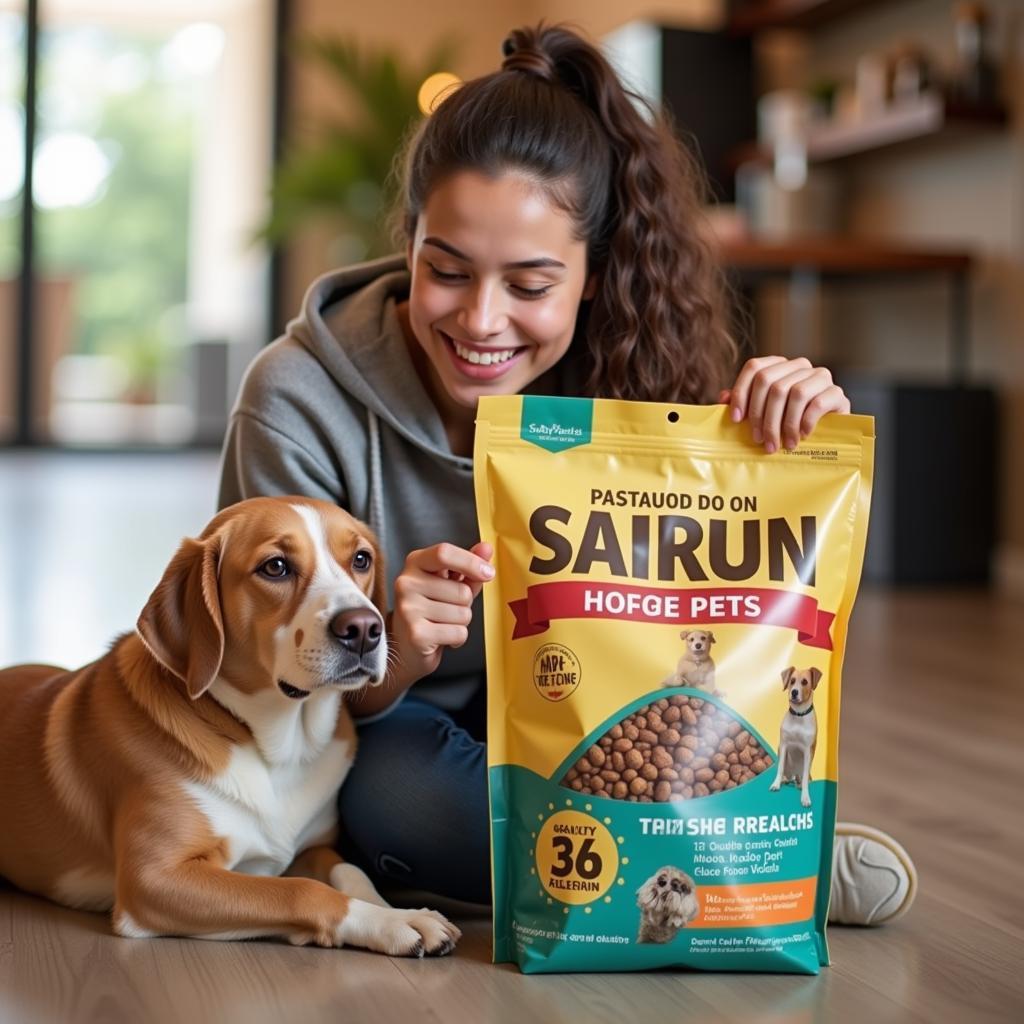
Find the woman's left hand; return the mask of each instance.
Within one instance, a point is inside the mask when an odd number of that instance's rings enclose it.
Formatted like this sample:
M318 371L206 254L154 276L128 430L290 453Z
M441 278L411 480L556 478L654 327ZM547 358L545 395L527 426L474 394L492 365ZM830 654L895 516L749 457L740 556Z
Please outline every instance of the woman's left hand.
M789 359L779 356L767 356L748 359L731 390L722 390L718 401L730 404L730 417L736 423L746 418L750 422L755 443L764 445L767 452L772 453L781 446L792 449L811 432L821 417L829 412L850 413L850 403L842 389L833 382L831 372L823 367L815 367L804 357Z

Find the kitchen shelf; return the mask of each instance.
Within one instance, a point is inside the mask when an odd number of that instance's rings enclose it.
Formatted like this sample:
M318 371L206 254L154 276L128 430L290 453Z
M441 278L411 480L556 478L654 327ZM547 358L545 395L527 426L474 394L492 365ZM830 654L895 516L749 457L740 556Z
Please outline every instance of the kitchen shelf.
M819 163L858 155L925 138L1003 127L1008 121L1007 110L999 105L970 105L947 99L936 93L925 93L917 99L894 104L875 117L855 122L823 122L812 126L807 136L807 157L809 161ZM731 155L730 162L734 167L750 161L771 162L771 152L755 143L750 143L737 148Z
M838 18L852 11L879 5L882 0L746 0L737 4L728 20L728 30L735 35L751 34L762 30L776 28L812 28Z
M773 242L750 239L723 241L716 244L719 257L725 268L752 274L785 274L801 270L809 270L831 277L893 273L937 272L965 273L971 266L971 254L962 250L900 246L888 242L839 236L826 236Z

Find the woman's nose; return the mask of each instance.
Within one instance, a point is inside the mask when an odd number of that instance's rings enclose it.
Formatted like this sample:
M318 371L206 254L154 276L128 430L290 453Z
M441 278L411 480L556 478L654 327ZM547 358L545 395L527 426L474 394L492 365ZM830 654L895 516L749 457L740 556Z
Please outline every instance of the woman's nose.
M468 294L459 315L459 326L466 332L467 340L481 341L504 332L508 326L508 318L500 288L481 283Z

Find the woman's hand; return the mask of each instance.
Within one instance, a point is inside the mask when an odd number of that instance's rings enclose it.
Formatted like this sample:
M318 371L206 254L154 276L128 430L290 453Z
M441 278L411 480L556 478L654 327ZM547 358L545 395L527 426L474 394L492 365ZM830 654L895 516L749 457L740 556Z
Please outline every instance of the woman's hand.
M494 577L494 569L489 563L494 554L491 545L481 542L466 550L446 542L414 552L407 557L402 571L395 581L395 605L388 625L398 659L392 675L406 687L435 671L445 648L462 646L468 638L468 628L472 618L471 606L485 581Z
M754 443L763 444L767 452L772 453L781 446L792 449L809 434L822 416L829 412L850 413L850 404L842 389L833 383L830 371L823 367L815 367L804 357L789 359L779 356L751 358L745 363L732 389L720 392L719 401L730 405L731 420L738 423L745 418L750 421Z

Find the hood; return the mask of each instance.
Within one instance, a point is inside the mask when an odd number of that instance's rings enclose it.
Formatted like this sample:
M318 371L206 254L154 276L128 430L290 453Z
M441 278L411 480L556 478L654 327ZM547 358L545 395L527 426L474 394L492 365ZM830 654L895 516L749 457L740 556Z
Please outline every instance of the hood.
M309 349L343 389L409 442L441 459L464 465L467 460L452 454L441 419L412 362L397 315L397 304L408 297L410 277L403 256L393 256L327 273L314 281L305 295L301 314L287 325L287 334Z

